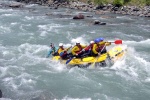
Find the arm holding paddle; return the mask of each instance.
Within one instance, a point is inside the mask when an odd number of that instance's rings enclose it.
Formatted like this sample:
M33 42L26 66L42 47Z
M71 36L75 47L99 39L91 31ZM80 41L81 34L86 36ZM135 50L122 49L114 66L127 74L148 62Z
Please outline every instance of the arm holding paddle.
M60 57L61 56L71 48L72 46L69 47L59 53Z

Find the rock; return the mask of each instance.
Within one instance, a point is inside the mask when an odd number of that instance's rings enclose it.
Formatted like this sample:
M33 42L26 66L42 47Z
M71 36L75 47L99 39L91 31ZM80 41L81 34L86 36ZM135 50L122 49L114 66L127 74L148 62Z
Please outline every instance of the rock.
M16 8L24 7L23 6L23 5L19 3L13 3L15 4L10 4L9 7Z
M98 21L100 20L95 20L93 24L96 25L106 25L106 23L102 22Z
M99 20L95 20L94 23L94 25L100 24L100 21Z
M76 15L72 18L75 19L84 19L84 15L80 14Z
M93 15L86 15L86 17L93 17Z

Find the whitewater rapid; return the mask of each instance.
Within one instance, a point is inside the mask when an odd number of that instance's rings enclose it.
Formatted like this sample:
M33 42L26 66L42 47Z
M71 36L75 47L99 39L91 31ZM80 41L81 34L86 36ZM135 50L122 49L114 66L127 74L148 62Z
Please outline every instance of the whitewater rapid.
M24 9L0 8L0 77L0 88L3 93L3 99L10 100L47 100L60 99L69 100L67 99L75 100L98 100L149 100L150 90L150 56L149 52L150 48L150 19L148 18L132 16L108 14L109 15L95 15L91 12L83 12L83 14L93 15L93 18L86 18L83 20L72 20L72 16L65 18L60 18L56 15L52 16L47 16L46 13L59 14L66 14L67 8L60 8L57 10L47 8L49 7L40 6L32 4L33 5L26 5ZM90 68L85 69L74 67L76 68L67 69L65 64L62 64L58 62L50 60L52 58L46 58L49 48L50 43L54 43L56 47L60 42L64 43L66 47L71 44L74 45L76 40L78 40L83 44L88 44L88 42L98 37L104 37L106 41L115 41L113 40L121 39L123 42L122 46L127 48L127 52L125 56L122 60L117 61L113 66L109 67L92 69ZM90 22L97 19L107 23L106 26L95 26L90 24ZM82 13L82 11L72 10L69 9L72 15L79 13ZM115 46L113 43L110 47L107 47L108 50ZM102 17L104 16L109 16L109 18Z

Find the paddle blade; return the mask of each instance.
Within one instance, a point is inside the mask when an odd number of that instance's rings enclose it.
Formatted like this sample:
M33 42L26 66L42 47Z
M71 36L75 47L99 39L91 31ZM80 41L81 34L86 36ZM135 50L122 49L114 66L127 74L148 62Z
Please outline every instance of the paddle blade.
M118 44L122 44L122 40L115 40L115 42L113 43Z
M67 64L73 59L73 57L69 59L66 61L66 65Z

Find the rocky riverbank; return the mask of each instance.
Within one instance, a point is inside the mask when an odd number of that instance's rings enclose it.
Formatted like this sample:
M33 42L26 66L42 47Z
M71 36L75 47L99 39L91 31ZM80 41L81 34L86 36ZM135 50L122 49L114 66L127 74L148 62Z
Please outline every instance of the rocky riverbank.
M15 0L17 1L25 3L33 3L42 5L47 6L49 6L51 10L52 9L58 9L60 7L66 7L71 9L75 9L84 11L95 12L95 14L100 14L113 13L127 15L131 15L145 17L150 17L150 6L139 7L133 6L126 6L118 7L114 6L111 4L109 4L101 6L96 6L93 4L92 3L88 4L81 2L80 2L76 0L68 2L63 2L66 0L62 1L64 0L55 0L53 3L53 0L39 0L41 1L35 0ZM18 4L10 4L6 6L8 6L14 8L24 7L23 6L21 3L16 3ZM1 6L3 5L1 4L0 4Z
M95 12L95 14L100 14L111 13L109 12L113 13L127 15L131 15L145 17L150 17L150 6L140 7L132 6L128 6L116 7L111 4L100 6L96 6L93 4L92 3L88 4L81 2L75 1L71 2L67 3L69 2L60 3L56 1L57 2L50 3L48 4L49 6L54 8L57 9L59 7L65 7L69 8L74 9L85 11Z

